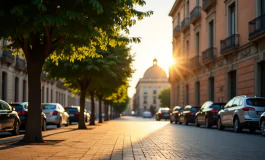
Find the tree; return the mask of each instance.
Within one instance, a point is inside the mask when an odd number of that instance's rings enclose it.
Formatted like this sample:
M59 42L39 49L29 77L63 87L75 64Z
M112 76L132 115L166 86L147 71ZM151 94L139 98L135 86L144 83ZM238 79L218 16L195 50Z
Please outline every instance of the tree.
M160 101L160 106L163 107L170 107L170 93L171 91L170 86L169 88L163 89L160 93L158 97Z
M104 34L110 33L115 36L121 29L128 33L128 28L136 23L135 17L141 19L146 16L149 16L153 12L141 12L134 9L134 5L146 5L144 0L114 0L108 1L94 0L20 0L18 1L6 1L1 4L0 9L1 14L0 21L5 23L0 26L0 36L13 43L6 47L16 49L22 49L27 61L29 101L29 109L26 130L23 141L28 142L43 142L41 130L41 107L40 76L45 59L50 56L55 59L62 58L70 60L81 59L87 56L93 48L93 44L97 43L102 49L109 40L104 38ZM73 47L80 48L85 47L86 52L72 54L72 52L67 52L68 48L73 49Z

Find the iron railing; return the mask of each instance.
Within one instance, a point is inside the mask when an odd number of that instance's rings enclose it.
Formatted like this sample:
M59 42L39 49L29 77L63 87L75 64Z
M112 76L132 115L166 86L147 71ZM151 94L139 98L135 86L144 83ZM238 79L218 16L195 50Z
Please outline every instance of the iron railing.
M202 59L203 63L206 63L214 59L215 58L216 48L212 47L210 48L209 48L206 50L202 52Z
M192 69L196 69L200 68L200 56L198 55L190 59L189 64L190 62L189 67Z
M249 39L251 39L260 34L261 32L262 34L265 30L265 14L262 14L262 15L249 22Z
M189 27L190 23L190 18L184 18L181 24L181 29L184 30Z
M22 59L21 60L18 56L16 59L15 67L20 70L26 70L26 61Z
M220 50L222 54L223 53L232 49L238 48L239 46L239 34L235 34L229 37L224 40L221 40L220 42L221 46Z
M216 0L203 0L202 8L204 11L208 11L206 10L210 9L210 7L214 6L216 4Z
M2 50L2 54L0 54L0 57L1 59L6 61L10 63L14 63L14 56L12 55L12 51L10 50Z
M201 11L201 7L199 6L197 6L191 11L190 16L190 20L193 21L201 16L201 12L199 11Z

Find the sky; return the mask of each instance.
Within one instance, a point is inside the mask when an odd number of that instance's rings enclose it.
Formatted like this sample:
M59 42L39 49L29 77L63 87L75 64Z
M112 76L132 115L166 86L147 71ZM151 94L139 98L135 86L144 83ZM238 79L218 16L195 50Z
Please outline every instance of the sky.
M133 97L135 91L135 87L139 79L143 77L144 73L147 69L153 65L153 60L155 57L158 61L158 65L165 70L168 76L168 68L171 63L172 51L172 18L168 15L173 5L175 0L146 0L146 6L139 8L143 11L151 10L155 12L151 17L147 17L140 21L130 29L129 37L141 37L141 43L137 44L131 44L131 53L135 55L135 60L132 67L136 70L130 82L130 87L128 91L129 97Z

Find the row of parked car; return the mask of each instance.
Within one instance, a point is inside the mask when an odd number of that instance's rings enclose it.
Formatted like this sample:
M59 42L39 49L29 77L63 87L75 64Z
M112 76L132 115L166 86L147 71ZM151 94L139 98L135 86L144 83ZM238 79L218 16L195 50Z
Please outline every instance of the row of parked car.
M28 102L18 103L17 102L8 104L8 103L2 100L0 100L0 132L10 132L14 135L18 135L20 130L25 130L28 114ZM42 125L42 129L44 132L47 128L47 125L55 125L59 128L63 125L67 126L71 124L73 123L71 122L78 122L80 111L80 106L74 106L66 107L64 108L61 104L57 103L43 103L41 104L42 108L41 119ZM85 122L88 122L90 119L90 112L88 112L85 108L84 114Z
M224 128L233 128L234 132L240 133L244 128L248 129L252 133L256 131L256 130L260 130L262 135L265 136L265 98L261 97L257 97L237 96L232 99L227 103L215 103L211 101L207 101L201 106L194 106L188 105L183 108L179 106L174 107L172 112L167 108L160 108L156 115L156 120L165 119L170 119L170 123L183 124L187 125L190 123L195 123L196 127L199 127L204 124L206 128L210 128L216 124L218 130L224 130Z

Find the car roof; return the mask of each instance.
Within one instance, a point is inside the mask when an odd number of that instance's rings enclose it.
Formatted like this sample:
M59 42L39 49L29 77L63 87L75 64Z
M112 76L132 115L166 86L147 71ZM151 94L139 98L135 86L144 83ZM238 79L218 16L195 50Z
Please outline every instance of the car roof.
M13 105L11 104L18 105L25 105L29 103L27 102L11 102L8 104Z

